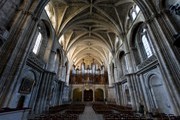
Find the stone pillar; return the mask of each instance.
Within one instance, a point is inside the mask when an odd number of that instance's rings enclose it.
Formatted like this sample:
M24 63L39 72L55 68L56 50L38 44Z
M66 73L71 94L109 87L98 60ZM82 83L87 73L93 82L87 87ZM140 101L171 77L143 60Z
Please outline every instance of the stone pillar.
M51 89L55 74L56 73L50 73L52 72L45 71L43 74L43 76L41 80L39 89L36 101L37 101L35 106L36 106L35 110L36 112L34 113L40 113L48 109L49 108L51 99L53 99L52 96L52 91Z
M130 76L127 76L127 81L130 94L132 105L132 107L135 111L137 107L136 102L136 97L135 92L132 81Z
M56 51L52 50L51 51L50 57L47 70L52 71L50 72L54 72L55 68L54 70L55 63L55 59Z
M65 82L66 82L66 77L67 75L66 70L66 66L62 66L61 69L61 80ZM69 72L70 72L70 71L69 70Z
M164 77L164 80L167 86L167 88L169 92L174 105L176 106L175 114L180 115L180 89L179 90L180 82L180 74L179 76L180 70L180 63L179 65L180 57L180 53L178 49L173 45L174 41L174 39L173 35L178 33L178 31L176 29L176 24L175 26L168 17L168 11L163 10L159 11L161 10L158 8L156 10L157 4L156 6L156 2L134 0L139 6L146 20L147 25L149 30L150 35L152 38L152 43L154 47L154 49L160 65L160 70L162 73ZM154 6L156 7L151 7Z
M168 34L165 29L165 28L161 27L165 24L159 24L159 22L163 22L161 20L157 20L157 18L153 18L156 20L150 21L149 20L148 25L150 29L151 34L155 37L152 40L153 44L154 44L157 55L157 57L159 61L160 65L160 69L162 72L163 76L165 76L165 79L164 79L168 88L168 90L170 93L174 103L176 107L176 114L179 115L180 111L180 96L179 92L180 92L179 88L180 84L180 74L179 76L180 70L180 65L177 58L176 59L175 53L174 53L172 48L173 48L171 41L169 43L169 39L173 40L171 39L173 38L167 38L165 34L169 35ZM160 32L155 30L160 29L162 31Z
M119 94L120 98L119 99L120 105L123 105L123 101L122 97L123 99L122 90L122 84L121 84L117 87L119 87Z
M172 112L176 112L177 107L176 109L177 106L174 104L173 103L173 99L172 101L171 96L167 88L168 85L166 83L163 79L163 76L160 77L162 77L162 81L164 86L165 91L167 91L168 95L167 93L168 96L167 97L170 102L171 103L169 103L172 108L170 108L174 111ZM158 71L160 71L160 68L158 64L157 67Z
M59 105L62 104L63 92L65 83L63 82L59 83L61 84L60 93L59 101Z
M108 79L110 88L112 85L113 87L113 80L111 72L112 72L110 68L110 65L107 66L108 72Z
M150 105L149 99L148 99L146 87L144 82L143 75L141 73L140 76L139 75L141 85L143 92L143 94L145 102L144 101L146 108L147 106L147 110L152 112L151 109L152 109Z
M120 104L120 98L121 100L120 96L120 92L118 87L118 83L115 84L116 97L116 103L119 104Z
M66 68L68 69L66 75L67 73L66 77L66 81L65 81L68 86L69 86L69 81L70 83L69 79L70 81L70 75L71 71L70 67Z
M133 63L132 65L132 60L129 48L128 43L128 41L126 37L128 35L124 35L125 37L123 38L125 38L124 42L125 56L126 68L128 73L132 73L134 70Z
M0 54L0 59L1 57L0 64L0 84L1 82L0 89L0 107L5 107L8 105L3 103L5 102L3 101L10 101L13 91L21 72L26 61L26 59L29 53L31 48L31 44L33 40L33 35L37 26L37 20L38 20L37 16L40 16L45 5L47 1L45 0L41 1L38 5L37 1L27 1L30 2L25 4L29 6L24 6L18 12L16 16L16 18L14 18L14 23L13 25L7 41L3 46L1 49ZM33 14L35 10L36 10L36 14Z
M60 105L61 103L61 95L62 85L60 81L59 80L58 87L59 85L58 94L58 102L57 100L58 103L56 104Z
M136 83L138 84L136 84L138 88L139 94L139 101L137 102L143 102L144 105L147 111L147 107L143 93L143 90L141 84L140 78L137 76L133 76L136 77Z
M119 82L121 77L123 76L123 68L121 64L123 63L121 63L119 58L114 58L115 60L115 66L117 67L114 68L115 78L115 82ZM118 55L118 57L119 57L119 56Z
M115 83L119 81L118 78L118 72L117 67L114 67L114 77Z

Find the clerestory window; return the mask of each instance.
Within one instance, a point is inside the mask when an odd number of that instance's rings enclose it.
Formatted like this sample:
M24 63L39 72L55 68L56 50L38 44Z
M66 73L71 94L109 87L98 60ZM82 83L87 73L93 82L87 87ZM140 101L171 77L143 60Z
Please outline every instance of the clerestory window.
M42 41L42 35L39 31L38 34L38 35L34 46L33 51L34 54L38 54L38 52L39 52Z
M142 38L142 42L146 53L147 57L148 58L152 56L152 52L150 46L148 42L148 39L146 35L143 35Z
M151 40L148 32L146 27L145 26L144 24L143 26L141 26L137 32L136 37L136 48L137 48L142 59L144 60L152 56L153 54L152 49L150 43Z
M134 5L129 11L127 18L127 28L129 29L132 25L136 19L140 11L140 8L136 5Z
M140 8L136 5L135 5L131 8L130 13L130 17L133 22L135 20L137 16L140 11Z

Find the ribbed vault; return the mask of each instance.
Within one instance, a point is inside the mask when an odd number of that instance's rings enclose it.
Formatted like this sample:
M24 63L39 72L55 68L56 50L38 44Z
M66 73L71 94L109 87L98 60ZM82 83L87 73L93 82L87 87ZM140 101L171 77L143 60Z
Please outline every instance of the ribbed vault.
M132 0L52 0L48 3L51 5L51 12L54 16L55 26L55 30L60 40L63 35L65 38L61 40L61 44L67 54L69 61L77 66L83 59L87 64L94 59L99 64L105 63L105 64L109 63L110 59L113 55L123 43L123 37L120 35L124 35L125 31L125 25L127 16L130 9L134 3Z

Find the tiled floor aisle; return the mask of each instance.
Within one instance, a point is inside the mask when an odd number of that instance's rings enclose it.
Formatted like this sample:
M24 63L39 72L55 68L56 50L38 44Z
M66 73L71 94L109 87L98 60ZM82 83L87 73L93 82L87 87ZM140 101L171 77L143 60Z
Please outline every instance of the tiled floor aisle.
M103 116L100 114L96 114L92 107L93 106L87 106L86 104L85 109L82 115L79 116L79 120L103 120Z

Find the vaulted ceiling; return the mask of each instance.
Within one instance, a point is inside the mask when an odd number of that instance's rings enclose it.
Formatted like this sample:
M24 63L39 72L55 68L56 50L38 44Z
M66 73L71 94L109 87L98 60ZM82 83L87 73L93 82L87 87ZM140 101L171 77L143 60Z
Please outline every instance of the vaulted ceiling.
M119 49L123 42L123 36L126 31L126 27L127 17L129 10L132 6L134 4L133 0L51 0L49 4L51 7L51 12L55 17L55 30L59 38L64 34L64 39L61 43L64 49L67 54L69 61L73 62L77 65L84 59L85 63L90 64L93 58L99 64L105 63L106 64L109 62L114 53Z

